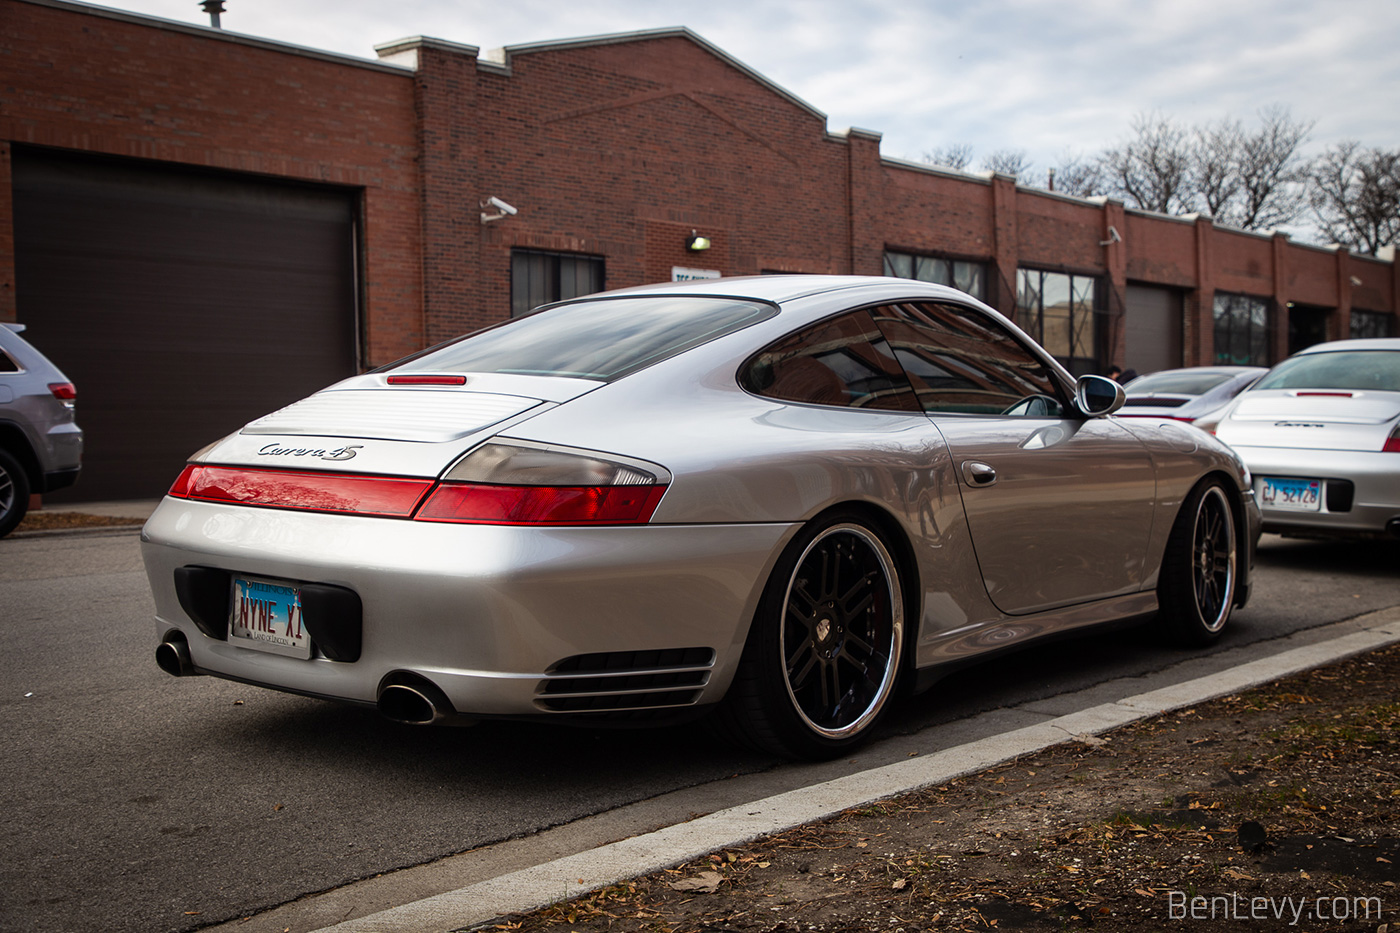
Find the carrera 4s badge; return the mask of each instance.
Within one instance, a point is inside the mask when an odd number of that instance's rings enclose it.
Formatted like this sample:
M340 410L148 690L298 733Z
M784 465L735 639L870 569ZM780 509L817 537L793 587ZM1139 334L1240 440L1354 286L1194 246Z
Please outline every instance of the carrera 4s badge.
M357 450L361 449L364 445L349 445L333 449L321 448L300 448L284 447L274 442L265 446L258 451L258 456L291 457L316 457L320 459L331 461L341 461L355 458Z

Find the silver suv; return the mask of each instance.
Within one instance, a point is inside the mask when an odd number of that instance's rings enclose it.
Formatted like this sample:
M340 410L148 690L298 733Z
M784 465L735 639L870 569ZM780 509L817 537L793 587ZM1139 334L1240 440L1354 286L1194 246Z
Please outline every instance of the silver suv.
M4 537L22 520L28 509L30 493L48 493L73 484L79 476L83 437L74 417L76 390L72 382L41 353L19 336L24 325L0 323L0 537Z

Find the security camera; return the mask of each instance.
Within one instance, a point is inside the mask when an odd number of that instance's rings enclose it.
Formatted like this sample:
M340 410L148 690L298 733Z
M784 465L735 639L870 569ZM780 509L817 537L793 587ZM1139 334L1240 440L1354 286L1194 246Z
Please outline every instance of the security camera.
M488 198L482 206L484 208L488 206L496 208L499 211L506 215L514 215L518 213L518 209L498 197L493 196Z

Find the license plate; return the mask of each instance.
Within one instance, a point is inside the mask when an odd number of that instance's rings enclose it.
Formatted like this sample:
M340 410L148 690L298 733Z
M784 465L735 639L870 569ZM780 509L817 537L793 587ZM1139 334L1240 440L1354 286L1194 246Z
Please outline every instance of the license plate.
M303 623L299 588L290 582L255 577L233 576L229 641L241 646L271 653L305 659L311 657L311 638Z
M1320 480L1262 477L1261 504L1276 509L1307 511L1321 511L1320 493L1322 484Z

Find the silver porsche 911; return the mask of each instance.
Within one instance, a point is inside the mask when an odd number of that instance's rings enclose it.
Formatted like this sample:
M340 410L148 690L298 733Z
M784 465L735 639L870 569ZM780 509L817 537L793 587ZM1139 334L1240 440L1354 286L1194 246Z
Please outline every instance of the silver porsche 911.
M1265 531L1308 536L1400 537L1400 338L1339 340L1315 345L1278 364L1222 412L1215 430L1219 437L1234 447L1253 472Z
M1109 417L1124 401L1120 387L1099 376L1075 379L1001 315L956 290L888 277L770 276L627 289L559 303L342 382L262 418L194 455L143 530L144 556L157 607L158 663L171 674L210 674L301 694L375 706L388 717L411 723L526 716L593 724L713 714L713 721L744 743L797 757L832 757L867 739L893 696L925 687L952 664L1083 627L1156 614L1162 627L1188 643L1212 642L1246 598L1259 520L1248 472L1228 447L1189 425Z

